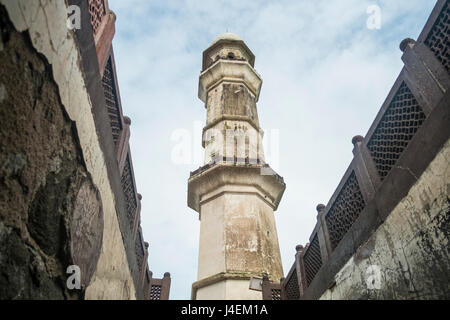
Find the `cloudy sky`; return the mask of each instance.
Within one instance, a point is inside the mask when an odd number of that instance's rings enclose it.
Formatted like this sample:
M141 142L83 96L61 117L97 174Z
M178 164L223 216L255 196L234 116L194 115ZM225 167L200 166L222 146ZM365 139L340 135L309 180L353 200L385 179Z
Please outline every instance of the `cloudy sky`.
M250 0L203 1L197 0L109 0L110 8L117 14L116 33L114 47L124 114L132 118L131 147L138 191L143 195L142 224L145 239L150 243L149 265L156 278L168 270L172 276L171 299L190 299L192 283L196 281L199 232L198 214L187 207L187 181L190 173L201 165L194 155L186 164L173 163L172 152L177 143L173 138L174 131L189 133L188 146L193 155L202 151L199 131L206 118L205 105L197 98L198 82L203 52L218 34L228 31L238 34L256 55L256 69L264 81L258 107L261 126L267 134L279 132L279 150L277 172L284 177L287 188L276 215L277 227L285 275L293 264L296 244L306 244L316 222L316 204L326 204L337 186L352 158L352 136L365 135L400 71L402 66L399 44L406 37L417 38L433 8L435 0L323 0L319 1L297 0L264 1ZM377 29L367 28L368 8L374 4L381 9L381 27Z

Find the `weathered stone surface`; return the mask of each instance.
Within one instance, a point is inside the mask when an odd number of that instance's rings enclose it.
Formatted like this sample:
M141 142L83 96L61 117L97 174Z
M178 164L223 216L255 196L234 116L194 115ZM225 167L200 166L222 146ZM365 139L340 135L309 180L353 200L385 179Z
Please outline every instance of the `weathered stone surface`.
M260 131L256 104L263 81L253 68L254 56L241 39L232 34L225 34L218 37L204 53L203 71L200 76L199 98L206 103L207 113L207 121L203 131L203 145L205 149L205 166L191 175L188 184L188 206L199 212L201 221L199 254L198 281L193 284L193 299L262 299L261 293L249 290L249 280L253 277L261 277L266 274L272 281L278 281L282 276L282 267L274 214L278 207L286 186L282 178L272 172L265 174L270 169L264 163L264 151L262 145L262 129Z
M82 68L83 63L74 34L67 26L67 1L42 0L38 1L20 0L0 0L8 13L3 12L1 16L9 17L15 29L29 35L29 45L45 58L51 66L49 70L58 88L60 102L68 117L77 126L71 126L76 135L80 150L78 154L99 193L104 215L103 244L96 270L85 295L85 299L136 299L136 293L116 212L117 199L112 189L104 152L94 118L92 101L87 89L94 70L88 70L88 75L84 74ZM53 141L44 135L25 131L24 136L28 138L32 148L36 148L31 152L38 162L46 152L51 152ZM39 89L39 78L35 76L47 69L37 64L25 75L21 69L17 73L22 75L21 80L10 85L19 90L22 83L26 84L36 80ZM26 184L20 183L24 178L23 174L16 183L17 186L7 185L7 198L17 207L21 207L22 200L17 197L19 187L27 188ZM16 97L18 104L24 104L26 99L39 95L40 90L36 88L26 88L26 96ZM27 120L35 116L34 108L32 112L16 114L17 118ZM56 129L55 125L36 123L36 131L43 128ZM45 180L46 174L36 174L29 180L34 181ZM15 125L5 122L4 132L14 131ZM5 145L18 138L8 134ZM10 56L13 63L19 62L16 53ZM51 157L63 159L64 154L55 153ZM2 32L2 40L6 49L7 38ZM12 92L4 82L8 98ZM18 215L8 217L13 220L21 220ZM0 114L3 127L3 111L2 107ZM59 133L54 135L64 137L67 133ZM86 19L88 24L90 19L83 15L82 20ZM65 224L66 230L70 230L69 224ZM0 192L0 203L3 196ZM48 117L54 116L49 112ZM75 151L69 154L76 155ZM37 101L36 106L41 107ZM24 70L28 70L25 64ZM19 152L13 152L13 156ZM20 208L27 211L27 208Z
M82 186L86 185L93 190L97 190L86 169L74 124L69 118L61 102L58 87L54 81L51 67L46 59L33 48L28 33L17 33L9 20L6 10L0 4L0 25L4 47L0 54L0 81L3 85L5 92L15 92L6 96L0 103L0 171L0 299L75 299L83 297L83 291L69 291L66 287L66 267L75 264L70 252L71 240L71 226L74 216L77 195ZM102 222L100 199L95 199L97 214L93 221L96 226ZM91 264L97 265L100 248L96 247L91 256ZM77 240L82 242L91 235L86 230L82 230ZM103 228L96 228L95 238L102 237Z
M227 60L221 59L216 62L210 67L202 72L200 76L199 89L199 98L205 103L207 98L207 93L222 82L237 79L241 82L246 85L246 86L254 97L256 102L258 101L262 85L262 79L252 66L248 62L239 60Z
M258 123L257 119L257 115L256 104L254 97L250 94L248 89L243 85L234 84L228 83L229 84L224 84L223 89L224 94L223 99L223 114L230 115L237 115L246 116Z
M7 93L5 88L3 84L0 84L0 103L4 101L6 99Z
M362 246L358 250L335 277L336 285L324 293L320 299L449 299L450 295L450 222L450 141L448 141L408 193L366 243ZM380 281L377 289L376 270L380 271Z
M6 226L0 221L0 264L1 268L0 275L0 299L63 299L68 297L73 298L78 298L80 293L70 294L64 290L65 282L61 275L55 276L52 272L47 270L52 267L51 263L46 263L44 259L38 251L25 242L19 231Z
M81 284L86 288L89 284L91 279L95 272L100 254L102 245L102 239L104 223L100 196L98 191L89 181L85 180L80 188L76 197L72 222L70 227L71 235L70 243L71 245L71 255L74 263L80 267L81 273Z

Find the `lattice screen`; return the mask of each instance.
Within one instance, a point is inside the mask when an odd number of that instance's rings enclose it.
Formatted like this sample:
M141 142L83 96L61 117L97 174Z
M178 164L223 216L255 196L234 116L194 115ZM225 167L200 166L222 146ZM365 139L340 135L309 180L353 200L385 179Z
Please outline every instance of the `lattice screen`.
M426 117L422 109L406 84L403 82L385 113L368 143L368 147L374 160L380 176L383 181L399 158L409 142L423 123Z
M104 0L89 0L88 2L89 8L89 12L91 16L91 24L93 28L94 34L96 34L101 23L103 17L106 13L106 8L104 2Z
M310 285L322 265L322 261L321 257L320 246L317 234L313 239L306 251L303 257L305 269L307 285L308 286Z
M287 281L285 288L286 296L287 300L298 300L300 297L299 287L297 273L295 269L291 276Z
M436 21L436 22L426 39L425 43L431 50L435 55L437 59L441 62L448 72L450 72L450 4L448 0Z
M271 292L271 300L281 300L281 290L279 289L273 289L272 287Z
M161 299L161 295L162 287L161 285L153 285L151 286L150 295L150 300L159 300Z
M339 243L359 216L360 212L364 209L365 203L357 180L354 171L345 183L334 203L326 216L326 221L329 233L331 244L334 250Z
M137 206L136 194L134 185L133 180L131 165L129 155L127 157L124 168L121 181L125 197L127 208L127 216L130 225L130 229L133 230L134 224L134 220L136 212Z
M115 144L117 143L122 126L116 86L114 78L114 74L111 57L110 57L105 67L104 73L102 81L106 103L108 115L109 115L112 132L113 139Z

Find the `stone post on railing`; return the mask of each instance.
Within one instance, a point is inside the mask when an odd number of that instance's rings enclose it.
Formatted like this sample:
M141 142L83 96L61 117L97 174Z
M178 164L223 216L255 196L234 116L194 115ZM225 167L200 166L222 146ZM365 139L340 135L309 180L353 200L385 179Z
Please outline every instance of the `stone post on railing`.
M144 292L144 300L149 300L150 296L150 286L152 275L151 271L149 270L148 265L145 271L144 284L143 288Z
M322 263L326 263L327 262L332 252L332 248L329 236L328 228L326 222L325 218L326 210L325 212L326 206L320 203L316 208L318 213L317 218L318 227L317 232L320 248Z
M352 139L354 159L355 159L354 166L354 171L363 196L364 200L366 204L373 199L376 191L381 183L381 181L376 165L364 140L364 137L358 135Z
M141 207L142 195L138 193L137 196L137 205L134 217L133 228L133 234L134 238L136 238L138 230L140 227L141 218L140 214L141 212Z
M433 108L443 97L448 88L450 88L450 83L447 70L443 66L428 47L422 42L417 42L412 39L408 38L402 41L400 45L400 49L403 53L402 59L404 63L405 67L404 75L410 89L422 108L423 111L428 118Z
M272 300L271 283L271 282L266 274L263 275L262 284L262 299L265 300Z
M103 75L105 66L111 51L112 43L115 33L115 28L116 16L113 11L109 10L108 1L102 0L88 0L88 5L91 18L91 24L93 29L93 33L99 67L101 78Z
M116 16L114 12L109 9L103 18L100 26L98 31L95 35L95 41L98 61L100 69L101 76L103 76L104 65L105 66L108 59L109 54L111 50L112 43L115 33L115 26Z
M283 276L280 280L280 299L283 300L287 300L286 292L285 287L286 278L284 277Z
M307 284L305 271L303 259L304 248L302 245L298 245L297 247L296 245L296 253L295 258L296 268L298 283L299 288L300 298L303 296L305 291L307 287ZM284 287L283 285L282 288Z
M161 300L169 300L170 289L171 283L171 276L169 272L167 272L164 275L164 279L163 277L162 281Z
M125 116L123 118L123 127L120 133L119 139L117 145L117 159L119 167L120 173L121 174L122 174L124 166L126 162L127 154L128 156L129 146L130 132L131 120L129 117Z
M148 248L149 248L149 244L148 242L144 242L144 252L145 250L142 269L142 276L141 274L142 280L143 288L145 288L145 283L146 275L148 264L148 257L149 253Z

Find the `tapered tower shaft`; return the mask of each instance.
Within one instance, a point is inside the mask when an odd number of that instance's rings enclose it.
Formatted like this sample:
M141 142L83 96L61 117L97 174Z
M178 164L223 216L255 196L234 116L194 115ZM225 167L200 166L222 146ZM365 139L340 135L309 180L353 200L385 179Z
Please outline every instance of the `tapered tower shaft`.
M238 36L227 33L219 36L203 54L203 67L199 84L199 97L205 104L207 111L207 120L203 132L203 146L205 150L205 166L192 173L188 185L188 205L199 213L201 223L198 270L198 281L193 284L193 299L262 299L261 292L249 290L249 281L251 277L261 277L265 274L275 281L279 281L283 274L274 214L286 187L282 178L276 174L265 164L262 143L263 130L260 129L256 104L258 100L262 82L261 78L254 69L255 56Z

